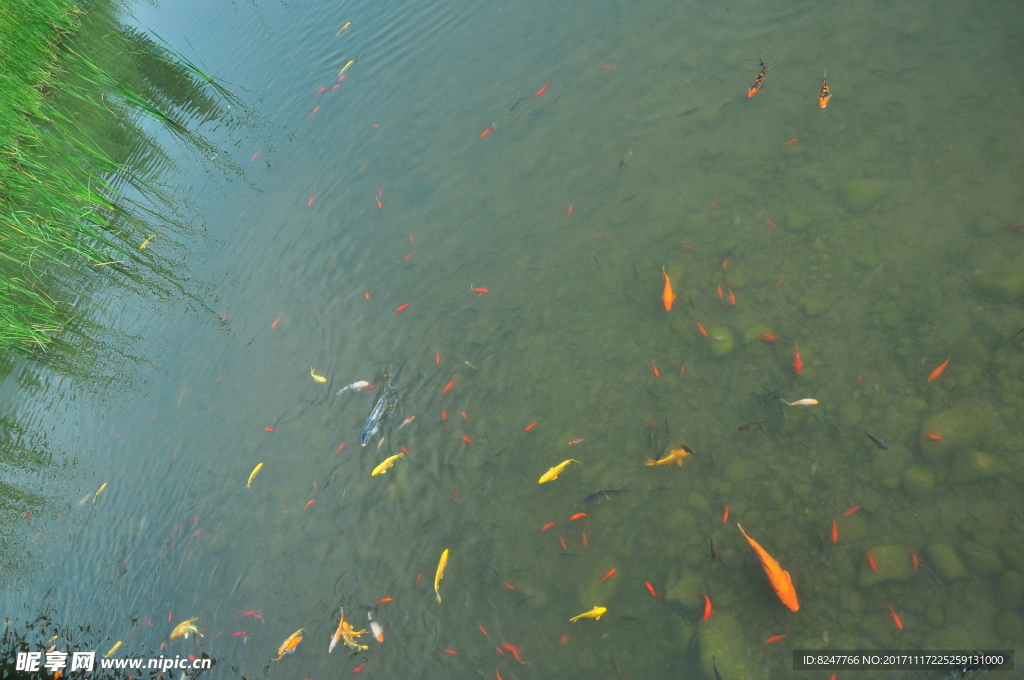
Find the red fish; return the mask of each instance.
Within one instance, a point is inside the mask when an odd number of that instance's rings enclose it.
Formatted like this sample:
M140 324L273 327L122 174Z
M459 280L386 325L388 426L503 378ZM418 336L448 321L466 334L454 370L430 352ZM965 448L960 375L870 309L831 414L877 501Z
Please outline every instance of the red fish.
M928 377L926 382L930 382L940 377L950 362L951 357L944 362L932 371Z
M326 86L322 87L316 92L315 97L319 96L321 94L327 90Z
M468 437L464 435L461 438L463 442L467 443L468 444L473 444L474 442Z
M792 138L783 144L783 146L789 146L799 141L799 138Z
M399 313L405 310L410 306L409 303L407 303L400 305L394 312Z
M367 663L365 662L354 668L352 672L354 673L358 673L362 671L366 667Z
M451 655L458 655L458 652L452 649L444 649L443 651Z
M605 581L614 576L617 571L616 567L611 569L597 582L601 583Z
M382 603L387 603L393 601L393 598L389 597L385 597L380 599L376 601L377 604Z
M656 365L652 362L652 370L655 377L661 376L660 375L660 373Z
M479 138L483 138L487 136L496 128L496 124L488 128L483 131L479 136Z
M874 571L877 571L877 564L874 558L869 551L865 550L865 552L868 562L869 567Z
M257 151L251 158L250 161L254 161L262 154L262 150L259 150L261 151Z
M471 291L478 294L484 294L488 292L488 290L489 289L480 287L480 288L471 286Z
M528 432L535 428L539 423L539 421L535 421L527 426L523 429L524 432Z
M652 584L648 582L645 582L645 585L649 593L654 597L658 599L662 599L662 595L658 594Z
M732 288L728 288L729 297L731 306L732 305L736 305L737 303L737 299L734 293L731 289Z
M587 534L585 528L582 532L582 542L585 549L589 547L589 542Z
M489 635L486 629L483 625L478 625L478 629L487 637L489 638Z
M842 517L846 518L851 516L859 510L862 506L858 505L850 508L843 512Z
M693 322L693 323L697 328L700 333L705 337L708 337L708 332L702 324L698 322Z
M307 207L312 207L315 201L316 197L316 191L314 191L311 195L307 203Z
M449 392L454 387L456 380L458 376L455 376L446 384L442 391L443 394Z
M919 561L918 557L912 549L908 548L907 549L910 556L911 564L913 569L917 569L919 566Z
M767 342L773 342L777 341L777 337L775 335L768 333L762 333L755 336Z
M510 590L516 590L515 586L507 582L502 582L504 586L505 587Z
M262 621L263 618L260 612L256 610L251 610L253 611L244 612L243 615L249 617L247 616L251 616L257 619ZM170 617L169 620L170 623Z
M502 676L500 674L499 669L496 668L495 671L496 676L496 680L503 680Z
M772 228L777 228L775 224L769 219L765 219L766 223Z
M266 427L263 429L267 432L274 432L278 431L274 428L270 427Z
M552 85L549 83L543 87L537 92L535 96L539 97L544 94L544 92Z
M246 643L249 637L245 632L234 632L233 635L235 637L241 637L243 640L243 644Z
M717 292L718 296L720 299L724 298L724 294L721 283L720 282L717 286Z
M724 523L728 522L729 516L729 509L727 505L723 505L723 510L722 523Z
M304 510L308 510L308 509L315 501L315 499L310 499L306 504Z
M459 413L464 420L468 421L468 417L466 413L463 411Z
M512 654L516 661L520 663L524 663L522 659L521 652L516 646L509 643L504 643L502 646Z
M314 115L319 111L321 107L317 105L309 115L308 117L312 117Z
M582 439L575 439L570 441L568 445L575 445L583 442L587 440L580 438Z
M541 527L541 531L546 531L551 528L557 524L557 522L552 522L546 524Z
M574 210L574 205L570 205L567 210L567 217L572 215L572 214Z
M276 327L281 319L281 316L278 316L272 323L270 327L272 329L276 328Z
M930 440L935 441L940 441L944 438L941 435L927 431L924 431L924 435Z
M800 354L798 346L796 346L795 349L793 361L793 366L795 371L798 375L802 373L803 366L803 362Z
M773 290L777 289L783 285L784 279L780 278L773 287Z
M415 252L414 250L408 253L403 259L403 261L408 261L414 256ZM382 207L384 206L380 206L378 207Z
M558 536L560 544L563 550L567 550L567 544L563 536L560 535Z
M440 365L441 359L439 352L435 352L435 363Z
M681 378L685 375L686 367L684 364L680 369L679 376Z
M904 627L903 623L901 619L894 610L890 604L888 607L892 620L897 629L902 630Z
M342 451L344 448L346 444L346 442L342 442L337 449L335 454L335 457L339 455Z
M366 300L370 300L370 294L368 291L364 291L364 296Z
M788 634L781 634L779 635L775 635L768 637L765 641L766 644L773 644L778 642L785 638Z
M727 269L729 260L727 259L729 258L724 258L721 264L721 268L724 269L722 270Z
M705 603L704 605L703 618L705 621L709 619L713 613L713 609L711 599L704 593L700 592L704 599Z
M580 512L575 514L570 517L570 521L574 521L580 519L584 517L589 516L587 513L584 513Z
M445 421L447 420L447 412L444 410L442 410L442 420Z
M422 573L418 573L416 578L414 588L418 588L422 579Z
M563 645L567 644L570 640L570 636L566 635L568 634L563 634L559 639L559 645Z
M831 534L831 540L834 544L838 542L838 531L836 522L834 516L832 517Z

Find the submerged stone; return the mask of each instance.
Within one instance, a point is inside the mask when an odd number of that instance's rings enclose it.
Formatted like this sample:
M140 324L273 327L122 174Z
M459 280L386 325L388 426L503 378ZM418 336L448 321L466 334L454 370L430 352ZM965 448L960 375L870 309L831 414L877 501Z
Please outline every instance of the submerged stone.
M813 224L813 219L810 213L792 207L788 212L784 225L785 228L790 231L801 232L806 230Z
M1024 621L1018 613L1010 611L1002 611L996 615L993 621L993 632L1003 639L1017 643L1024 639Z
M979 270L974 272L974 287L982 294L1001 302L1013 302L1020 298L1024 292L1024 273L1017 268L1006 270Z
M929 559L934 566L941 577L948 581L953 581L967 575L967 570L954 549L949 545L945 543L933 543L927 547L927 554Z
M885 487L893 489L899 486L902 473L909 464L912 456L909 450L904 446L892 444L889 450L875 449L872 469L875 476L879 478Z
M912 465L903 472L902 480L903 488L911 495L918 497L929 494L934 487L935 479L935 475L929 470L921 466Z
M1010 470L1009 466L997 457L980 451L969 451L955 454L952 478L958 482L967 483L979 481L1008 474Z
M859 424L863 417L863 410L859 403L852 401L848 401L839 406L838 414L840 423L845 427L853 427Z
M841 184L840 191L844 203L849 207L858 210L863 210L869 207L882 197L887 192L887 182L882 179L861 178L846 181Z
M1004 571L1004 567L996 552L973 541L965 541L960 547L960 551L968 568L974 572L985 575L998 575Z
M980 448L986 443L991 425L991 414L986 410L976 405L965 405L952 408L930 416L924 421L919 439L919 448L922 455L928 460L935 461L948 459L953 453L967 449ZM942 438L938 440L930 438L925 432Z
M701 664L706 680L716 680L715 667L723 679L736 680L752 680L754 676L748 661L746 638L744 631L737 620L729 612L716 612L713 616L699 625L698 633L700 645ZM714 663L711 656L715 657Z
M687 569L683 571L682 575L666 589L665 598L671 601L676 602L685 607L694 608L703 604L703 599L698 592L704 590L706 579L696 571Z
M868 548L876 563L877 570L872 570L865 559L861 561L862 566L859 578L859 583L861 588L873 586L886 581L901 581L909 579L915 573L905 547L894 545L881 545Z
M1013 571L1007 571L1002 574L997 585L996 602L1005 609L1013 610L1018 608L1024 600L1024 577L1019 572Z
M735 348L735 340L731 331L724 327L717 326L708 329L710 345L710 356L714 358L723 358L731 354Z

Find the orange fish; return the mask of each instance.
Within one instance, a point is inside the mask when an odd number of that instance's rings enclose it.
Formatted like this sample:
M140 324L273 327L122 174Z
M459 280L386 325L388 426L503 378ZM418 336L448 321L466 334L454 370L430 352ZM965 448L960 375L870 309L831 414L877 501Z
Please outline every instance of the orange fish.
M416 578L414 588L418 588L422 579L422 573L418 573Z
M708 337L708 332L702 324L698 322L693 322L693 323L697 328L700 333L705 337Z
M572 215L574 209L574 205L569 205L567 211L567 217Z
M722 288L721 283L718 283L717 288L717 292L718 296L720 299L724 298L724 293Z
M824 109L826 107L831 96L827 82L827 72L823 76L823 81L821 89L819 96L819 102L820 108Z
M686 367L684 364L680 369L679 376L681 378L685 375Z
M446 410L442 410L442 420L445 421L447 420L447 414Z
M944 362L932 371L928 377L926 382L930 382L941 376L945 369L948 365L950 363L951 357Z
M703 596L705 601L703 615L703 620L707 620L711 617L713 610L711 599L704 593L700 592L699 594Z
M918 557L912 549L908 548L907 549L910 556L911 564L913 569L917 569L919 566L919 561Z
M831 534L831 540L834 544L838 542L838 531L836 522L834 516L832 517Z
M520 663L524 663L522 659L521 652L516 646L509 643L504 643L502 646L512 654L516 661Z
M762 69L748 90L747 98L752 98L762 87L766 71L766 67L762 59L758 58Z
M316 197L316 191L314 191L311 195L307 203L307 207L312 207L315 201Z
M408 253L403 259L403 261L408 261L412 258L415 253L414 249ZM377 206L380 207L384 207L381 205Z
M941 435L927 431L924 431L924 435L929 439L935 441L939 441L943 439Z
M773 558L753 539L746 534L741 525L737 524L738 528L754 550L760 561L770 584L783 604L793 611L799 610L798 598L789 573L782 569L781 565Z
M451 379L445 386L442 391L443 394L449 392L454 387L456 380L458 376L457 375Z
M553 522L545 524L541 527L541 531L546 531L557 524L557 522Z
M736 305L737 303L737 299L733 291L732 291L730 287L728 290L730 302L731 305Z
M312 499L307 502L304 509L307 510L315 501L315 499Z
M410 306L409 303L407 303L400 305L394 312L399 313L405 310Z
M278 316L272 323L270 327L272 329L276 328L276 327L281 319L281 316Z
M559 641L559 645L563 645L567 644L570 640L570 638L567 634L563 634L560 638Z
M460 412L461 417L465 420L468 421L468 417L466 413L463 411L464 412Z
M354 668L352 672L354 673L358 673L362 671L365 667L368 664L365 662Z
M850 508L842 513L842 517L846 518L852 515L858 511L862 507L858 505Z
M479 136L479 138L483 138L490 134L496 127L496 125L492 125L492 126L484 130Z
M799 138L792 138L783 144L783 146L789 146L799 141Z
M673 291L670 280L663 266L664 288L662 298L666 311L670 311L676 296Z
M278 431L274 428L270 427L266 427L263 429L267 432L274 432Z
M524 432L528 432L535 428L539 423L539 421L535 421L527 426L523 429Z
M341 453L347 443L343 442L339 446L334 455L337 456Z
M536 93L535 97L539 97L544 94L544 92L552 85L549 83L543 87Z
M645 586L651 595L657 599L662 599L661 595L657 593L655 589L651 583L645 581Z
M378 603L386 603L390 602L394 599L390 597L384 597L375 602Z
M436 364L440 364L441 360L439 352L435 352L435 362Z
M766 644L773 644L778 642L785 638L788 634L781 634L779 635L775 635L768 637L765 641Z
M473 292L481 295L487 293L489 289L480 287L481 288L473 287L471 285L471 292Z
M458 655L458 652L452 649L444 649L443 651L451 655Z
M570 521L574 521L580 519L584 517L589 516L587 513L584 513L580 512L575 514L570 517Z
M762 333L755 336L767 342L773 342L777 341L777 337L775 335L768 333Z
M798 375L802 373L803 366L803 362L800 354L798 346L796 346L795 349L793 361L793 366L795 371Z
M478 629L487 637L489 638L489 635L485 627L481 625L478 625Z
M769 219L765 219L766 223L772 228L777 228L775 224Z
M774 284L773 289L777 289L783 285L784 280L785 279L781 278Z
M464 435L461 438L463 442L467 443L468 444L473 444L474 442L468 437Z
M605 581L614 576L617 571L616 567L611 569L597 582L601 583Z
M652 370L655 377L661 376L660 375L660 373L656 365L652 362Z
M585 549L589 547L589 542L587 534L585 528L582 532L582 542Z
M496 676L496 680L503 680L503 679L499 671L500 670L496 668L495 671Z
M368 291L364 291L364 296L366 300L370 300L370 294Z
M563 550L567 550L567 544L563 536L560 535L558 536L560 544Z
M726 523L728 521L729 517L729 509L727 505L723 505L723 510L722 523Z
M877 564L874 558L869 551L865 550L865 553L867 558L868 564L872 571L877 571Z
M891 605L887 605L893 622L896 627L901 630L904 628L903 622L892 607Z
M727 269L729 261L728 258L724 258L722 262L721 266L722 270Z
M569 442L569 445L575 445L583 442L587 440L584 439L574 439Z
M505 587L510 590L516 590L515 586L507 582L502 582Z

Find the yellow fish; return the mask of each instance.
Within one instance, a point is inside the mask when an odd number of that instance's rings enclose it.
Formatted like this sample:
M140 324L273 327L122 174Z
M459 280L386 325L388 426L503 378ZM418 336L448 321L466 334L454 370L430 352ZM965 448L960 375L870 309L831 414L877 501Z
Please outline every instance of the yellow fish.
M579 461L573 459L569 459L564 461L558 465L551 468L540 477L538 483L543 483L556 480L558 477L570 463L574 462L579 463Z
M339 73L339 80L347 71L356 61L357 60L350 60L341 70Z
M571 618L569 622L574 622L582 618L592 618L596 620L599 620L603 614L607 613L607 608L602 606L595 606L590 610L581 614Z
M647 457L645 464L649 466L670 464L675 461L679 466L683 466L683 460L693 454L693 451L684 445L682 448L673 450L663 458L656 460Z
M340 34L351 26L351 22L347 22L336 34L336 36Z
M397 459L404 457L404 453L400 453L387 458L374 468L370 476L374 476L385 473L392 467Z
M194 633L199 636L203 637L196 626L192 623L197 620L197 618L191 618L193 619L186 620L178 624L172 631L170 636L172 639L178 636L184 636L187 640L190 633Z
M246 487L248 490L251 486L251 483L263 467L263 463L261 462L254 468L249 477L247 483Z
M93 504L95 504L98 497L102 491L106 488L107 484L105 481L99 488L95 493L93 499Z
M310 373L315 382L324 383L327 381L327 377L315 374L313 366L312 368L311 366Z
M118 641L107 653L103 655L105 658L109 657L119 649L122 644L122 641Z
M434 588L439 604L442 600L442 599L439 593L439 584L442 578L448 561L449 554L449 550L446 548L441 555L440 558L434 580Z
M277 660L283 659L284 655L293 653L298 645L302 640L301 634L305 630L301 628L287 638L278 649Z
M330 642L328 653L332 652L339 640L344 641L344 643L354 651L367 650L369 646L359 645L354 639L367 632L364 630L356 631L352 625L344 619L344 611L342 607L339 624Z
M156 236L155 234L150 234L145 240L139 247L139 250L144 250L148 245Z

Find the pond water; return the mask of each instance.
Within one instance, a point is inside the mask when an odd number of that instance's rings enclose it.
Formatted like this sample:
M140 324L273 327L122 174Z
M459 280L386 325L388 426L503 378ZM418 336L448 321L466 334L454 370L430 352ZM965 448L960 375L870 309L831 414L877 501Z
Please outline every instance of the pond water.
M43 610L101 654L122 640L117 656L209 654L220 677L324 677L697 678L827 678L833 671L793 671L793 649L1011 649L1024 639L1024 333L1024 195L1019 3L612 2L316 2L177 2L134 7L137 21L222 80L257 114L248 132L204 130L245 173L221 176L185 154L165 181L186 190L202 237L173 249L174 235L159 235L148 248L210 282L205 312L174 298L141 302L112 292L95 303L98 317L124 334L137 363L131 385L101 388L21 366L3 387L11 417L47 432L51 460L13 478L42 496L3 567L5 611L15 621ZM801 608L793 613L777 597L736 522L791 574ZM370 628L364 604L384 627L385 643L361 636L367 651L327 650L341 607L358 628ZM398 406L366 447L359 435L391 368ZM686 445L694 452L682 465L644 465ZM274 661L281 642L301 627L303 640L292 655ZM192 618L205 637L168 638L175 625ZM542 473L566 459L576 459L552 482L537 484ZM582 503L592 491L624 488L601 504ZM940 672L877 672L876 677L941 677ZM436 598L434 575L444 550L450 557ZM748 98L761 58L766 66L762 89ZM383 459L405 452L384 475L370 476ZM600 620L571 618L596 606L608 608ZM677 298L665 310L663 270ZM825 73L832 97L823 109L818 100ZM364 379L377 389L338 391Z

